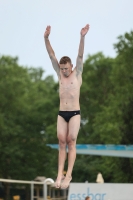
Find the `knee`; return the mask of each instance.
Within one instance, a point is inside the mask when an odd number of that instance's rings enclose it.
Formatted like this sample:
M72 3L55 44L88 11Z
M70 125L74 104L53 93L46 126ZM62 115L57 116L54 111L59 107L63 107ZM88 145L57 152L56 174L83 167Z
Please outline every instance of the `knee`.
M61 149L65 149L66 147L66 141L62 140L59 140L59 148Z
M69 151L70 150L74 149L76 145L76 138L72 137L70 137L69 139L68 137L67 143Z

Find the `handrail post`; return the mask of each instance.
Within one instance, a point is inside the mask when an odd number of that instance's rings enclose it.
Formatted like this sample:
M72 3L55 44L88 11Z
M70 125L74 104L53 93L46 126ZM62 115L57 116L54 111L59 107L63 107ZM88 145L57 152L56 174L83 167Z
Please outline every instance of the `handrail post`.
M34 200L34 184L35 183L31 182L31 200Z

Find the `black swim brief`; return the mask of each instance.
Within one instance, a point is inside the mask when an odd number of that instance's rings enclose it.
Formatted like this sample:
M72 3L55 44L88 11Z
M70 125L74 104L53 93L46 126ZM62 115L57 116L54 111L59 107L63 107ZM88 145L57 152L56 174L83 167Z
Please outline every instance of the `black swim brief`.
M59 111L58 115L59 115L64 118L66 122L69 122L70 118L76 115L80 115L80 110L76 110L78 111Z

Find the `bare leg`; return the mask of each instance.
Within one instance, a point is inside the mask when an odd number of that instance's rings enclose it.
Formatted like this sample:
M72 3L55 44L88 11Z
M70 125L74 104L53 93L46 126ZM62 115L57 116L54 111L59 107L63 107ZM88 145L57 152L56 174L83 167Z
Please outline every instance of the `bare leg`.
M58 116L57 125L57 134L59 142L59 149L58 164L58 173L57 178L55 183L55 187L59 188L61 184L61 182L64 178L63 172L64 168L64 166L66 158L66 141L68 130L68 123L60 116Z
M70 182L72 178L72 172L76 157L76 141L80 126L80 115L75 115L77 116L72 117L69 122L69 132L67 137L68 151L68 168L65 179L64 180L62 184L61 183L61 188L64 189L66 189L69 185Z

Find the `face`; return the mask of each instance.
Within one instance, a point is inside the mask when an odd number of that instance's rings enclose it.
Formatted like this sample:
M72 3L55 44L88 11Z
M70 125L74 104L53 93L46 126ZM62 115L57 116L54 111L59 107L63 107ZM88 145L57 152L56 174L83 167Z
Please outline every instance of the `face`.
M64 64L60 64L60 68L61 72L65 77L69 77L70 73L71 75L72 69L72 64L68 63Z

